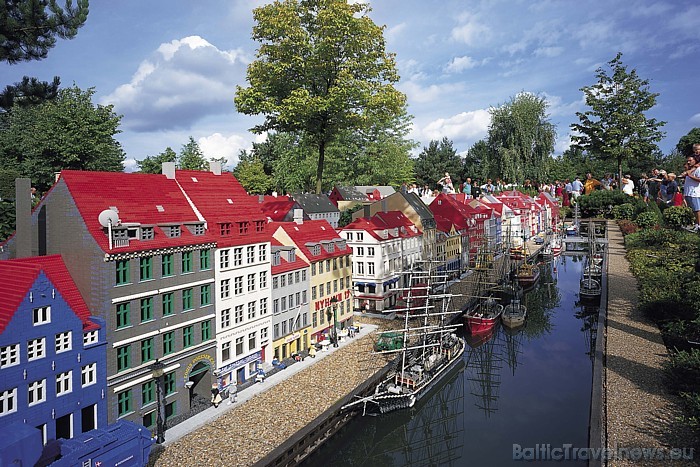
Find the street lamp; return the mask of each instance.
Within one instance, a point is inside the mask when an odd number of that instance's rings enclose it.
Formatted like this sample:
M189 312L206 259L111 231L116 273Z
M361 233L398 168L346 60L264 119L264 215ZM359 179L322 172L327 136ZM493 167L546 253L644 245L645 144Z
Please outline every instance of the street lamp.
M149 367L156 382L157 410L156 443L161 444L165 441L164 436L166 428L162 412L162 386L165 364L156 359L154 363Z
M333 341L334 347L338 347L338 340L337 317L337 304L339 300L338 300L336 296L335 296L331 298L330 303L332 304L333 312L333 337L334 335Z

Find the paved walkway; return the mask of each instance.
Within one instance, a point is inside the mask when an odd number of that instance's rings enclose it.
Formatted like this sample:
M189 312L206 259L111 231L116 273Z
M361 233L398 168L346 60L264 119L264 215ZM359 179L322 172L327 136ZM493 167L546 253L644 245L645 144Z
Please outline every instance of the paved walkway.
M344 347L360 337L365 336L376 330L377 326L369 324L363 324L359 332L352 338L346 338L340 342L338 348L331 346L326 351L318 351L315 358L308 357L287 367L287 368L267 377L264 382L255 384L238 392L237 402L231 405L225 400L216 408L212 406L179 424L166 430L164 447L177 441L184 436L217 419L233 408L238 406L252 398L272 388L281 382L288 379L294 375L320 361L337 350Z
M662 363L669 358L658 327L638 310L638 288L636 278L631 274L622 235L617 225L611 221L608 225L609 252L608 277L607 333L605 384L607 447L614 450L621 448L666 448L691 446L686 429L677 422L679 411L678 399L668 392L663 382ZM626 459L609 461L610 466L678 466L697 465L693 462L656 459L640 459L636 461ZM700 459L700 452L695 457Z

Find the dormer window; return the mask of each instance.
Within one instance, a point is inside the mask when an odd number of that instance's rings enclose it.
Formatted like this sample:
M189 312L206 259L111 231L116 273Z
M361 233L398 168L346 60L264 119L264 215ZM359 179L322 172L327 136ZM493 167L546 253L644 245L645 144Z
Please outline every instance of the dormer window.
M279 266L281 261L281 256L279 251L277 251L272 254L272 266Z
M291 249L289 252L289 262L295 262L296 260L296 251L295 249Z
M231 235L231 223L221 223L220 226L220 234L223 236L227 236Z
M321 254L321 248L318 244L311 247L311 251L312 255L317 256Z
M333 242L324 242L323 245L325 251L329 253L333 253L335 251L334 244Z
M187 224L186 226L190 233L194 235L204 235L205 231L204 224L202 223L198 223L196 224Z
M255 221L255 231L258 232L263 232L264 230L265 222L263 221Z
M154 228L152 227L142 227L141 230L140 239L143 240L153 240L154 238Z
M115 240L128 240L128 237L129 238L127 229L113 229L112 232L114 241Z
M244 234L248 233L248 224L250 224L246 221L247 222L239 222L238 225L239 234Z
M166 234L169 238L173 238L180 237L181 235L181 229L180 225L175 225L171 226L167 226L163 228Z

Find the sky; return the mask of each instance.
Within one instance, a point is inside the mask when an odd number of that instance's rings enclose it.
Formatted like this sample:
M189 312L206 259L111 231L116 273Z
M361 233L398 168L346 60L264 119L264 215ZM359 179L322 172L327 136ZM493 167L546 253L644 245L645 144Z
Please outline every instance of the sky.
M596 71L622 51L622 62L650 82L650 91L661 94L648 116L667 122L660 148L667 155L693 127L700 127L700 3L683 0L652 1L638 0L575 1L561 0L372 0L370 17L384 28L387 50L395 54L401 81L395 86L407 96L409 113L414 117L410 137L422 148L447 136L461 154L487 135L490 109L505 104L521 92L530 92L547 99L549 119L557 128L556 155L569 148L570 124L577 122L576 112L588 111L581 88L596 83ZM237 113L233 102L236 85L246 86L246 68L255 58L257 45L251 38L254 8L269 2L257 0L92 0L87 21L73 40L59 40L46 59L13 65L0 64L0 87L17 82L25 75L48 81L59 75L63 87L95 88L94 103L114 106L114 111L123 116L117 138L126 153L125 170L137 170L136 161L171 147L178 152L192 135L207 157L226 157L229 168L236 165L239 152L266 138L248 131L264 118Z

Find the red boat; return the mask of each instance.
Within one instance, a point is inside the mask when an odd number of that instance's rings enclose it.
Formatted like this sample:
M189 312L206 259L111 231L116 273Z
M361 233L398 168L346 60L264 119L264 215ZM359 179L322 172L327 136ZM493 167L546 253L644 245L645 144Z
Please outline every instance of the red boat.
M540 271L538 265L528 264L524 264L519 267L516 275L519 285L525 289L529 288L535 285L540 275Z
M487 332L492 330L498 321L503 311L504 306L495 301L492 297L479 302L467 311L465 315L466 324L472 335Z
M511 259L516 260L521 260L526 259L527 255L527 250L523 247L511 247L509 251L510 257Z
M472 348L477 348L481 346L490 340L495 334L496 327L494 326L488 331L476 334L472 334L465 337L467 344Z

